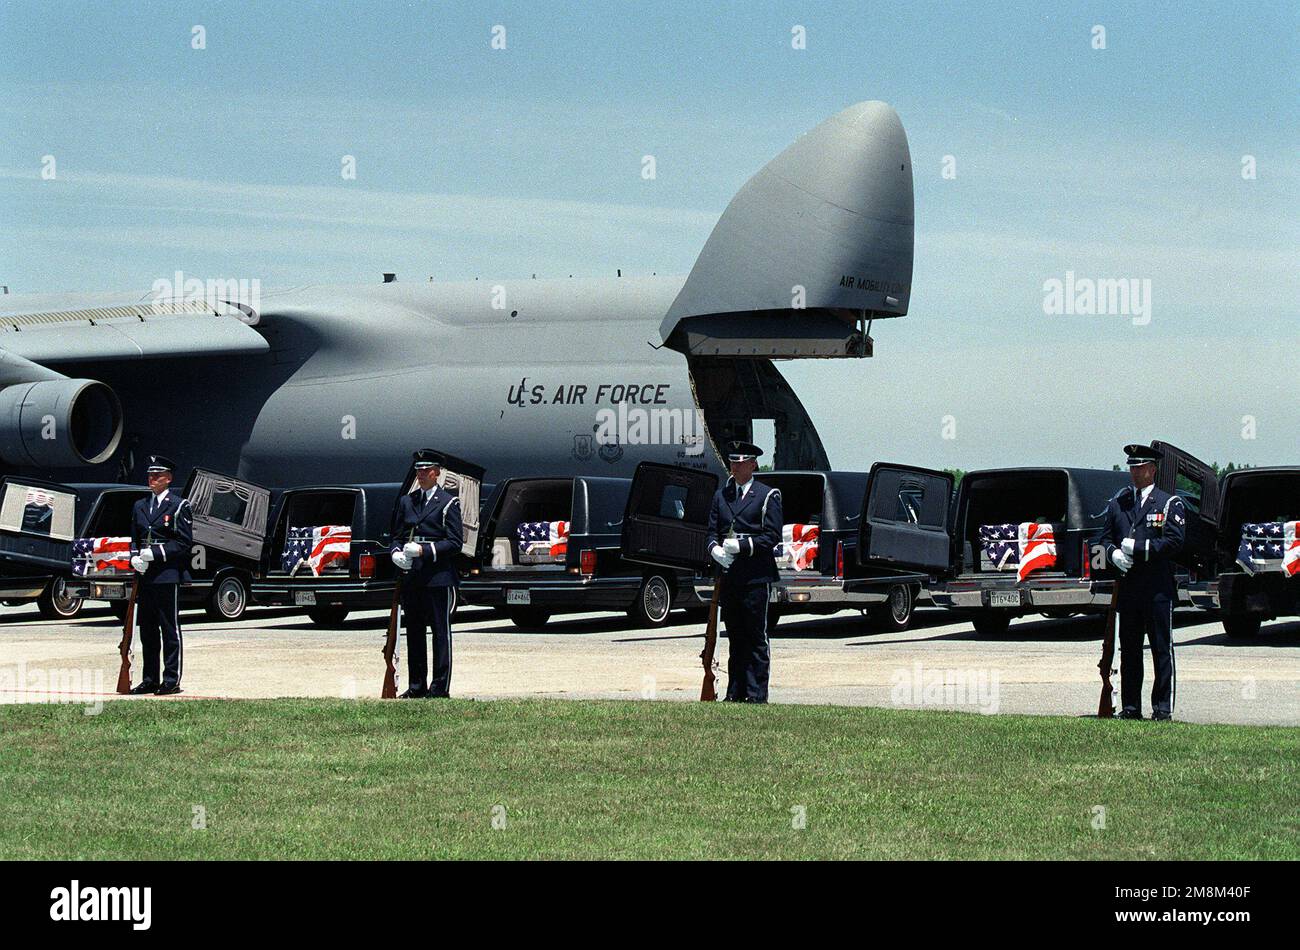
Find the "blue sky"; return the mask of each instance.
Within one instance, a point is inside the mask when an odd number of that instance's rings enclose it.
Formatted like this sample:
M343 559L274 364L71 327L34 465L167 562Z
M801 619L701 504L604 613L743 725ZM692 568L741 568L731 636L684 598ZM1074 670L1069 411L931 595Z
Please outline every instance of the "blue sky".
M328 281L370 281L387 269L404 278L686 272L732 193L798 135L851 102L881 98L897 108L909 135L915 170L917 242L911 314L876 329L876 360L784 364L839 468L883 458L966 466L1028 462L1110 463L1129 439L1167 438L1211 458L1259 463L1297 462L1300 421L1289 362L1298 341L1300 11L1293 2L1232 6L1107 3L1048 13L1046 4L807 3L452 4L448 3L90 4L13 2L0 6L0 275L13 292L143 289L170 273L260 278L266 287ZM1124 316L1045 316L1042 282L1066 274L1152 280L1152 323L1137 328ZM356 181L340 178L341 156L357 157ZM807 50L790 49L794 24L807 27ZM507 49L490 49L493 25L505 26ZM655 155L657 178L641 179L642 155ZM1255 156L1257 179L1242 180L1242 155ZM56 157L57 179L40 179L44 155ZM205 27L207 49L190 48L193 25ZM1093 26L1106 27L1106 50L1091 48ZM956 158L956 179L941 177L944 155ZM940 437L946 415L955 418L956 439ZM1245 416L1255 419L1255 438L1242 438Z

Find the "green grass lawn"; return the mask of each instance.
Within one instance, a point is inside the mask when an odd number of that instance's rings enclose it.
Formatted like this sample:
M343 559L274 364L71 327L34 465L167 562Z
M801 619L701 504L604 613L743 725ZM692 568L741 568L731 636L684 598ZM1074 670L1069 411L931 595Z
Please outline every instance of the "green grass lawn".
M796 705L760 707L671 702L266 700L260 701L110 702L94 717L75 706L0 706L0 858L1094 858L1251 859L1300 857L1300 730ZM1097 805L1105 807L1105 830L1092 827ZM202 807L207 828L193 829L196 805ZM800 807L807 824L793 828Z

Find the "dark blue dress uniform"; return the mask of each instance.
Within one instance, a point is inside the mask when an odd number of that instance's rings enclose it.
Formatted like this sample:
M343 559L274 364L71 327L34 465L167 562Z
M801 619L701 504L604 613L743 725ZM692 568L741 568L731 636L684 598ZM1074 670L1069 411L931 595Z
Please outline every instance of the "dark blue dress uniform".
M731 566L723 572L720 591L720 610L729 643L727 701L767 702L770 667L770 649L767 629L768 605L772 583L778 580L774 551L782 538L782 507L780 491L751 478L744 495L732 477L726 484L716 492L709 513L707 543L710 550L733 532L740 543L740 550Z
M131 531L134 551L139 552L148 547L154 558L139 577L136 607L143 658L142 686L146 688L162 686L167 689L179 688L183 672L183 642L178 613L178 584L189 581L193 518L189 502L169 487L159 503L153 494L136 501L133 507ZM162 677L159 681L160 643L162 655Z
M456 568L456 556L464 544L460 498L435 484L426 500L420 488L400 498L394 515L390 553L400 551L410 539L420 544L423 553L403 575L401 599L407 633L409 686L412 695L448 696L452 672L451 616L455 608L459 577ZM429 680L425 643L425 628L432 628L433 670Z
M1187 518L1183 500L1152 485L1143 502L1134 486L1124 488L1108 503L1103 536L1108 561L1113 561L1114 552L1130 536L1133 540L1133 566L1121 577L1118 603L1122 710L1125 715L1140 716L1144 638L1149 638L1155 671L1152 693L1153 718L1166 718L1172 716L1175 673L1172 630L1172 614L1177 597L1174 558L1183 548Z

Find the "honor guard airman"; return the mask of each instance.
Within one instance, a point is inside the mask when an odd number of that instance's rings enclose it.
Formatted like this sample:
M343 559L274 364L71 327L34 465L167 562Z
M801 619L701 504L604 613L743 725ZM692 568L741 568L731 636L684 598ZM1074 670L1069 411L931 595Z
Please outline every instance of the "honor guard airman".
M135 609L138 618L143 659L142 683L130 690L134 694L170 695L181 692L183 668L183 640L178 611L178 586L189 579L193 517L188 501L169 489L176 464L163 455L148 455L147 460L147 480L151 495L134 503L132 517L132 568L140 575ZM159 677L160 645L162 656L162 673Z
M1132 485L1121 490L1108 504L1103 539L1108 559L1123 573L1118 583L1118 601L1122 718L1141 719L1144 638L1149 638L1155 673L1152 695L1152 719L1171 720L1176 690L1171 616L1177 599L1174 558L1183 548L1187 520L1183 500L1154 486L1160 450L1135 443L1125 447Z
M437 485L444 460L438 453L425 449L413 453L417 489L400 498L392 527L391 559L396 567L403 572L401 598L407 637L409 687L400 698L449 697L452 668L451 616L455 609L458 580L456 557L463 545L462 513L459 496ZM432 630L433 666L431 679L428 671L425 638L426 628Z
M774 552L782 537L782 507L780 491L753 479L762 450L751 443L738 441L727 444L727 459L731 474L724 486L716 492L709 513L707 541L711 555L721 568L720 610L729 643L728 684L724 701L767 703L770 665L770 653L767 625L771 584L778 580Z

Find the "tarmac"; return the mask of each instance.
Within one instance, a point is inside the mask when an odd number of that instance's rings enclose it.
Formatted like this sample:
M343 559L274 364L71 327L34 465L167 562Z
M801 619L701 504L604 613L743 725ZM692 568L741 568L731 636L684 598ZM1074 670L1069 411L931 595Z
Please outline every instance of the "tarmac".
M1015 621L1005 637L982 639L961 617L936 607L919 607L909 631L879 633L857 612L783 618L772 634L771 702L965 710L987 714L1096 715L1099 694L1100 627L1094 620L1029 617ZM184 644L183 694L172 698L117 696L119 623L104 609L95 607L71 622L42 620L33 606L0 607L0 702L57 702L96 705L117 700L165 702L203 698L378 697L384 668L380 654L388 613L372 611L350 615L339 629L319 629L305 616L286 609L251 608L238 623L211 621L200 612L182 613ZM454 621L453 695L486 700L511 697L597 698L688 701L699 698L703 625L675 612L666 628L636 629L620 614L579 614L556 617L541 631L522 631L487 608L464 607ZM1182 609L1175 614L1176 721L1300 726L1300 619L1283 619L1264 626L1258 638L1231 641L1211 614ZM1148 650L1143 704L1149 716L1151 663ZM719 645L725 685L726 640Z

